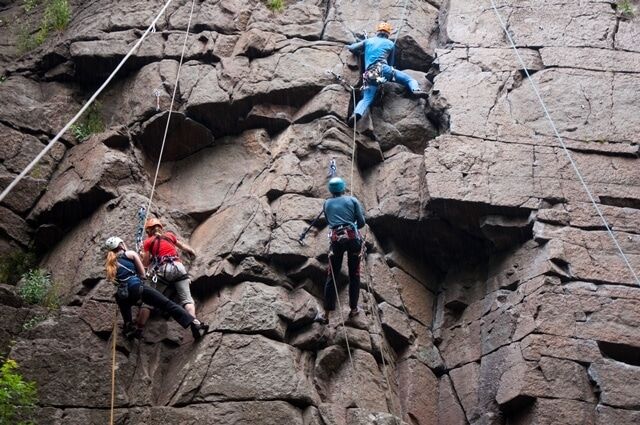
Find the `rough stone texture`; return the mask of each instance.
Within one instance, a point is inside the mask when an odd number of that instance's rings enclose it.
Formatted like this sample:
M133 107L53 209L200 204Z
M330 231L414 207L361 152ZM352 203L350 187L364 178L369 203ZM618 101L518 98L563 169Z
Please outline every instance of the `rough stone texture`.
M634 424L640 421L636 384L640 359L640 290L573 170L489 4L459 0L401 1L286 1L282 11L271 11L262 0L197 1L180 77L176 79L191 2L174 2L99 99L105 131L81 143L69 131L0 205L0 252L36 249L41 267L50 271L63 305L58 313L22 304L10 288L0 292L0 351L18 360L25 377L36 380L41 392L35 419L44 424L106 423L108 417L110 348L114 288L104 280L104 239L117 233L133 248L140 204L147 205L173 90L177 95L150 212L197 250L190 269L199 317L211 324L211 333L195 344L189 332L154 313L140 342L117 339L117 423L186 423L330 425L466 424L475 425L550 424ZM566 146L636 273L640 267L639 93L638 2L635 16L625 16L613 1L500 1L498 8ZM161 4L158 0L71 2L71 21L66 31L52 31L42 46L22 55L16 48L22 33L35 33L45 8L43 1L28 14L22 2L0 1L0 189L6 186L68 121L134 44ZM313 321L322 304L327 261L326 219L320 218L301 245L297 240L321 210L331 159L367 212L366 245L359 302L366 312L343 323L337 311L326 325ZM355 134L344 122L360 94L338 83L327 69L358 85L360 59L343 47L384 18L398 31L394 66L415 77L429 98L412 99L398 83L386 84ZM347 300L346 264L338 275L343 308ZM29 330L31 319L45 318Z
M600 402L609 406L633 409L637 409L638 404L633 395L637 393L638 379L638 375L640 372L640 367L605 359L592 364L589 369L590 378L596 383L600 392Z
M450 378L445 375L439 380L438 397L438 413L437 411L438 424L462 425L467 423L464 412L458 400Z
M399 385L401 405L405 421L409 423L424 424L435 423L438 419L438 388L437 379L428 367L416 360L411 359L398 364Z

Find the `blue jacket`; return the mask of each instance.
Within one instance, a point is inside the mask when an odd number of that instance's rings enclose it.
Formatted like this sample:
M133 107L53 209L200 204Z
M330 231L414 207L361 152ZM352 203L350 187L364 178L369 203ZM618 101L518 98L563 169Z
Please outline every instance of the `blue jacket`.
M326 218L329 224L330 228L335 228L344 225L350 225L361 229L365 224L365 220L362 207L357 199L351 196L339 196L333 198L327 199L324 204L323 209Z
M359 42L354 43L346 47L353 53L358 54L364 49L365 63L365 69L367 69L373 64L377 62L382 62L386 64L389 57L394 47L394 43L390 40L388 38L376 36L376 37L369 38Z

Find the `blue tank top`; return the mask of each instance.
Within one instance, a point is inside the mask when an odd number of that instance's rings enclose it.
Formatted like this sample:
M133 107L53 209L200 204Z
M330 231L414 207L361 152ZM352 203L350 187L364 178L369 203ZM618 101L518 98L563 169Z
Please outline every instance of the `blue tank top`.
M128 289L133 289L141 284L141 281L135 270L136 270L135 264L132 259L127 258L123 253L118 256L117 260L118 264L116 274L116 280L119 282L127 282Z

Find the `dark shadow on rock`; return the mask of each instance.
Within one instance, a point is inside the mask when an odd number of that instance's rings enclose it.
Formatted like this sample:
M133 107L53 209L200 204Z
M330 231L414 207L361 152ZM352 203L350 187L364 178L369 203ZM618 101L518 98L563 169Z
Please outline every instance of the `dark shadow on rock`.
M174 112L171 117L169 129L162 156L162 161L173 161L183 159L205 147L210 146L213 142L213 137L210 131L204 126L198 122L193 120L178 112ZM141 133L135 137L141 144L146 154L156 162L159 157L167 122L168 112L158 114L142 125Z

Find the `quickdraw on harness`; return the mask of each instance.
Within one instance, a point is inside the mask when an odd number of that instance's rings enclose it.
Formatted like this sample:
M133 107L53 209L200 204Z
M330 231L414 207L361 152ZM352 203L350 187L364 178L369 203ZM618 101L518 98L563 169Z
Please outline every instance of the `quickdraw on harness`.
M395 81L395 69L391 66L392 72L392 76L391 80L387 80L384 75L383 69L386 64L383 62L376 62L369 67L362 75L363 81L363 85L361 91L372 85L380 85L385 83L389 81Z
M331 178L336 176L337 174L337 167L335 159L331 159L329 167L328 178Z
M328 69L327 68L326 73L329 75L333 76L338 82L339 83L348 90L350 91L354 91L356 90L353 86L349 84L343 76L339 75L332 70Z

